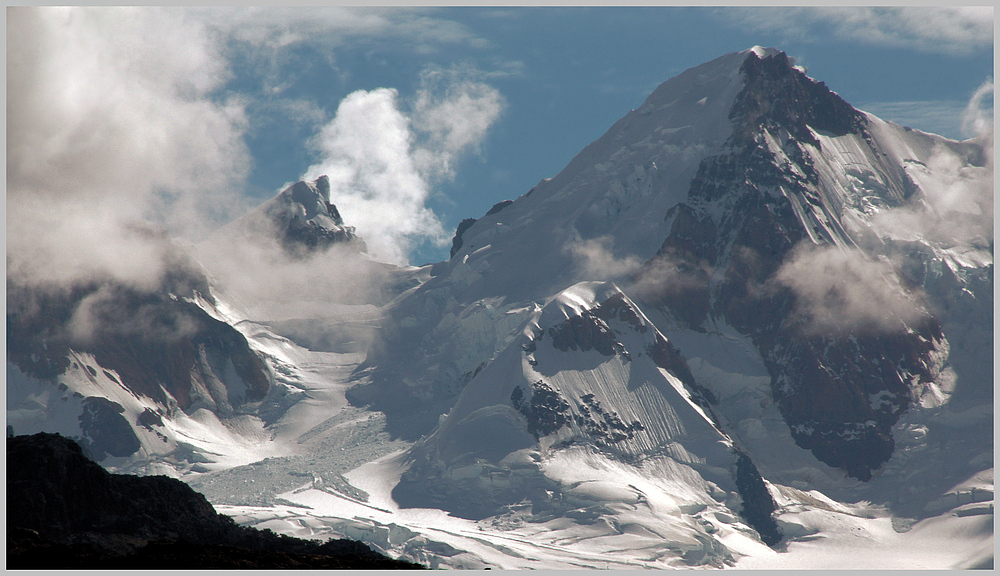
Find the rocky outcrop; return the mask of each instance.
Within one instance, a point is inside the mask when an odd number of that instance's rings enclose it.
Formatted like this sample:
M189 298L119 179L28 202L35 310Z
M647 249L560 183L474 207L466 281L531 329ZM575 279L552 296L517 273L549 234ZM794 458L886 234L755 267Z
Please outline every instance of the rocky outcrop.
M780 542L783 536L773 516L777 506L754 463L744 452L736 451L737 459L735 477L736 485L742 501L740 514L748 524L756 530L765 544L773 546Z
M730 118L737 129L735 139L745 139L761 128L781 128L787 130L797 141L816 146L818 142L809 129L840 135L863 132L866 124L865 116L827 88L824 83L811 80L801 71L796 68L786 54L780 52L769 57L761 58L751 52L744 61L740 71L745 77L745 85L730 112Z
M570 423L569 405L558 392L542 381L537 381L531 385L530 397L526 397L521 387L515 387L510 397L512 406L526 418L528 431L537 439L555 432Z
M336 206L330 202L330 184L327 176L321 176L314 182L299 181L285 190L265 206L265 212L273 225L283 248L291 256L303 256L310 253L327 250L333 245L350 243L357 251L365 251L366 247L363 241L356 235L354 226L346 226Z
M79 418L82 435L80 442L92 459L99 461L104 460L107 456L126 457L133 454L141 448L141 444L127 419L122 414L125 410L120 404L101 397L87 397L83 402L84 409Z
M577 408L578 412L574 418L577 426L589 436L599 448L604 448L612 444L632 439L635 433L646 429L638 420L626 424L616 413L605 410L599 401L595 399L594 394L585 394L580 397L581 402Z
M464 242L462 236L464 232L474 224L477 220L473 218L466 218L461 221L456 230L455 236L453 237L452 244L450 251L450 257L454 257L462 247Z
M79 445L56 434L41 434L7 438L7 567L15 569L121 568L174 569L238 568L301 568L354 569L415 568L419 566L389 559L359 543L347 541L311 542L236 525L231 518L217 513L206 499L178 480L160 476L144 477L111 474L85 457Z

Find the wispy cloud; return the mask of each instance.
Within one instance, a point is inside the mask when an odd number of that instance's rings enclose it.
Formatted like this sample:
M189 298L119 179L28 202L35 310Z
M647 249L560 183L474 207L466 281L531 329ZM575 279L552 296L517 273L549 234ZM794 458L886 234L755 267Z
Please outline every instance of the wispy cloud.
M904 290L890 262L886 259L870 259L859 250L842 248L834 245L818 246L805 242L796 247L772 278L773 283L789 287L796 296L793 318L799 322L805 334L856 333L893 333L902 331L928 315L917 296Z
M413 104L412 120L414 129L423 140L418 151L417 160L424 172L439 178L449 179L455 177L453 160L465 152L478 152L487 132L499 116L504 106L504 100L497 89L477 79L481 75L470 66L460 66L447 69L435 66L426 68L421 72L421 84Z
M966 135L977 137L985 141L992 142L993 130L993 100L995 89L993 81L991 77L985 81L973 94L963 112L962 119L962 127Z
M921 189L920 202L892 209L875 215L871 222L883 233L906 238L918 238L945 246L964 245L980 248L987 246L993 239L994 217L993 106L986 107L985 101L993 96L994 84L989 79L977 89L961 113L961 122L964 132L971 137L968 142L982 152L971 159L967 151L959 151L944 145L936 146L926 164L910 166L908 173Z
M857 107L881 118L905 126L953 139L959 140L976 137L984 132L986 122L992 124L993 110L993 79L987 79L968 100L892 102L880 102L860 103Z
M588 240L582 240L568 244L564 249L573 261L578 279L583 280L600 280L629 281L643 266L644 260L634 255L616 256L613 251L614 238L608 235Z
M817 41L832 37L837 39L879 46L908 48L930 53L963 55L989 49L993 43L994 31L993 6L964 6L886 7L862 6L828 7L764 7L719 9L720 14L743 27L760 32L783 35L790 40Z
M273 49L302 44L308 44L330 48L359 43L391 42L426 52L438 50L444 46L458 44L484 48L489 42L458 22L436 16L433 8L339 7L334 6L296 7L271 6L267 7L221 7L189 8L191 14L231 39Z

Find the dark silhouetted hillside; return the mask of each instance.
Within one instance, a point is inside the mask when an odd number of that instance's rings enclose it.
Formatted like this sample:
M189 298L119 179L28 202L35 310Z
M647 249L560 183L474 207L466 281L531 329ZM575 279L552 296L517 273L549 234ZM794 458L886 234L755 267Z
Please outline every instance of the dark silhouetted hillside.
M237 525L230 517L217 513L207 499L179 480L161 476L145 477L111 474L87 458L78 444L55 433L7 438L7 569L109 568L212 569L418 569L419 565L390 559L359 542L335 539L322 544Z

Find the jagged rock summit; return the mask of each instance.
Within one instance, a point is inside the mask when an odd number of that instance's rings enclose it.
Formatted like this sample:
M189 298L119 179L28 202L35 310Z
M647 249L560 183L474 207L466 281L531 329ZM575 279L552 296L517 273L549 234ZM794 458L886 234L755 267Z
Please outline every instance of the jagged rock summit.
M345 225L339 211L331 201L329 178L324 175L312 182L300 181L291 185L258 209L269 220L286 251L296 255L326 249L335 244L350 243L357 251L362 252L366 249L363 241L356 235L354 227Z

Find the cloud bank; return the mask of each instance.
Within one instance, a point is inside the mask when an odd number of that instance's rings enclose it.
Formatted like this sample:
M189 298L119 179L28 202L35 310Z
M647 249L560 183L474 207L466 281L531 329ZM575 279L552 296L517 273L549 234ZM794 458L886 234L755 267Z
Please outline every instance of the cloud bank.
M488 43L459 22L434 16L434 9L425 8L322 6L286 6L240 7L196 7L190 9L191 14L230 38L272 50L302 43L309 43L330 49L360 42L386 41L398 44L403 42L411 48L426 52L436 50L441 44L465 44L475 46L483 46Z
M37 286L62 286L113 279L144 290L156 288L170 263L172 249L163 234L150 233L150 224L171 236L196 240L250 208L243 191L252 162L244 139L250 127L247 97L230 96L231 62L236 52L256 49L281 60L282 48L308 41L331 50L348 42L390 40L402 42L415 51L451 43L481 44L467 29L424 10L299 9L63 8L14 7L8 11L7 228L8 276L18 283ZM344 99L332 121L313 103L297 100L277 101L303 123L323 126L310 144L319 159L305 177L328 173L335 186L334 199L350 225L358 227L377 256L403 264L415 242L445 243L447 235L436 215L426 205L437 183L453 177L457 159L477 150L503 107L503 98L468 69L426 69L413 99L403 99L391 88L357 92Z
M216 101L211 96L228 75L216 41L196 22L177 9L145 8L17 8L8 9L7 211L8 275L32 283L73 283L108 275L136 285L150 285L163 273L163 250L159 236L137 232L139 222L150 221L177 234L197 235L239 211L237 188L247 171L249 160L242 138L244 119L239 101Z

